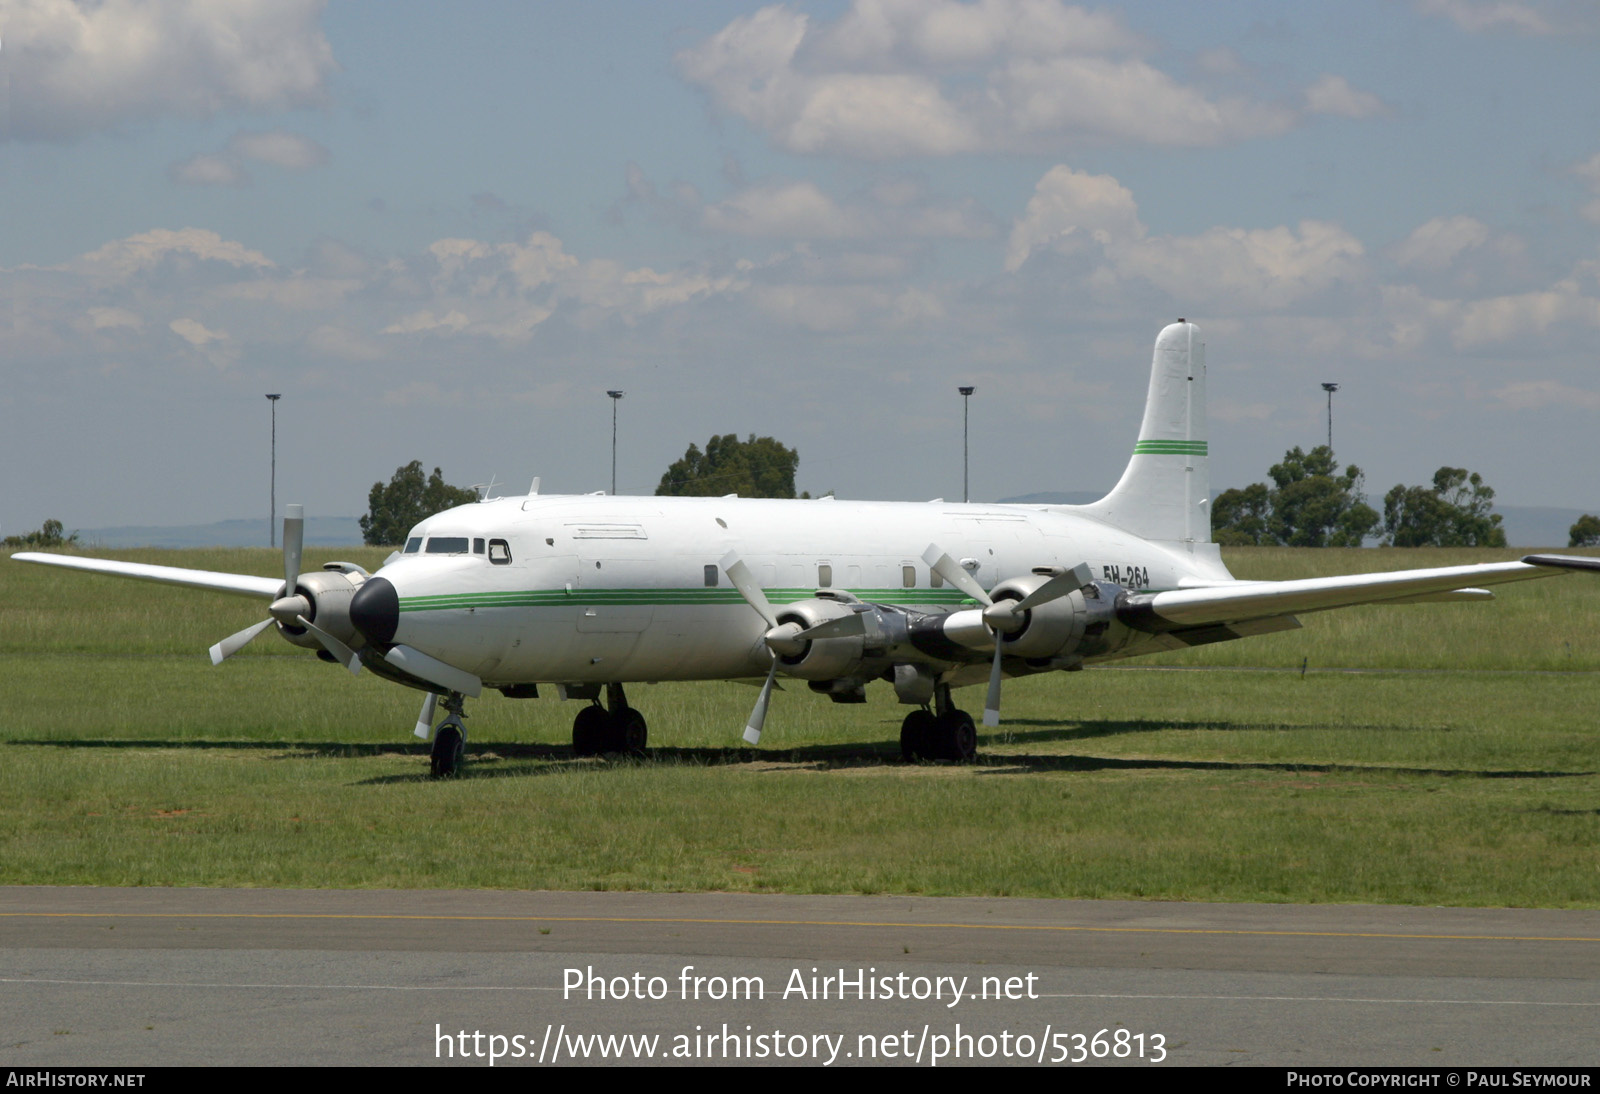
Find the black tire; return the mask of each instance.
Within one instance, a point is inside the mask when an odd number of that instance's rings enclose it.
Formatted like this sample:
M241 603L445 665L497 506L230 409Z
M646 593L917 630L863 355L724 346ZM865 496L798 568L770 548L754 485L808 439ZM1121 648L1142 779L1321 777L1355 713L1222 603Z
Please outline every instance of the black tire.
M464 735L459 724L447 721L440 725L436 733L431 752L431 775L435 778L449 778L460 774L464 764Z
M648 738L647 724L643 716L635 709L628 707L612 715L610 719L610 732L609 750L631 756L643 756L645 751Z
M590 705L581 709L575 717L573 725L572 742L574 754L579 757L599 755L606 750L608 743L609 718L605 710L597 705Z
M974 721L966 712L952 709L937 719L933 737L935 743L934 754L939 758L961 763L971 762L977 755L977 735Z
M910 712L903 721L900 736L900 744L904 762L913 763L930 756L930 746L933 740L936 723L935 716L924 708Z

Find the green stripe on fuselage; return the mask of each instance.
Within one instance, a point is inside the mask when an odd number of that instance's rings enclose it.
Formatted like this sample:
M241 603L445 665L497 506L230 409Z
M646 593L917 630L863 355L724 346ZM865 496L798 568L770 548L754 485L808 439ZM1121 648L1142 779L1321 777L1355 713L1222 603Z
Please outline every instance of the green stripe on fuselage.
M503 607L556 607L570 605L607 606L701 606L745 603L736 588L589 588L541 590L537 589L438 594L400 598L400 612ZM860 600L889 605L959 605L972 603L962 592L952 589L883 588L850 590ZM777 588L764 590L771 603L781 605L816 598L816 588Z

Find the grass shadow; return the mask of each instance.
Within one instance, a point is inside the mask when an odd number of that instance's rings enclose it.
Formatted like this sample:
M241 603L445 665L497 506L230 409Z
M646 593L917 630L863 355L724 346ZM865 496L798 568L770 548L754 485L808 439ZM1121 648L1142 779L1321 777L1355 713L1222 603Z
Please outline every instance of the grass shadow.
M754 749L740 746L648 748L643 756L576 757L568 745L486 741L469 746L467 777L542 777L577 768L602 771L658 766L718 767L759 764L821 772L884 766L903 766L898 741L814 745L785 749ZM1527 769L1489 770L1373 764L1127 758L1071 754L980 753L973 764L982 774L1001 775L1058 772L1094 772L1122 770L1366 774L1503 779L1588 778L1600 772ZM279 758L356 758L405 757L426 765L429 746L420 742L375 743L193 739L14 739L7 744L75 749L224 750L277 753ZM1099 731L1082 738L1175 728L1166 723L1134 721L1091 724ZM431 779L423 765L418 772L375 776L357 781L354 785L382 785ZM1037 743L1065 738L1049 733L1011 734L1012 742L1021 736ZM1231 723L1190 723L1205 729L1231 727ZM1001 735L990 735L979 744L999 744ZM955 766L945 761L929 761L918 766Z

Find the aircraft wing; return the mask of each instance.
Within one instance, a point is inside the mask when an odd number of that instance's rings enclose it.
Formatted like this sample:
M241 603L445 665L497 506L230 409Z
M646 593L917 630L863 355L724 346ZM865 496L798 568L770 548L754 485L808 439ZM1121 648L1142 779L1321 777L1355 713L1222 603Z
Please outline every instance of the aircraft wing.
M1124 622L1139 629L1161 632L1196 626L1232 623L1364 604L1476 598L1483 593L1477 587L1563 574L1564 569L1516 562L1497 563L1271 582L1237 582L1202 588L1130 596L1118 612Z
M33 552L24 552L11 555L14 560L48 565L240 595L271 598L276 597L284 585L283 579L173 567Z

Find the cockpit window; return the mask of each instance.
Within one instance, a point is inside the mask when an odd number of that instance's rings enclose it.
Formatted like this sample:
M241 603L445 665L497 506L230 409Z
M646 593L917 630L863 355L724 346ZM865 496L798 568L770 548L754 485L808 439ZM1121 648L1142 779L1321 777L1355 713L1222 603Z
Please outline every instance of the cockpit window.
M423 537L412 537L407 540L403 553L410 554L420 551L423 541Z
M477 555L483 555L485 552L485 540L482 538L474 538L472 552Z
M433 554L463 554L468 552L468 537L454 537L430 536L426 544L426 553Z
M491 539L488 544L488 558L491 563L499 565L509 564L511 560L511 554L508 542L503 539Z

